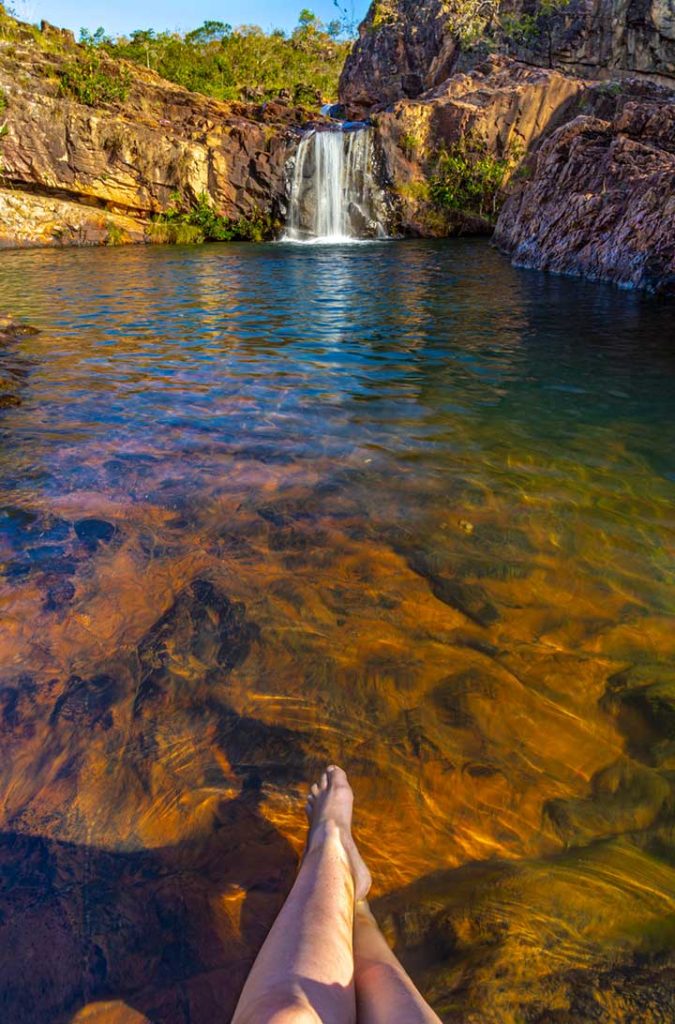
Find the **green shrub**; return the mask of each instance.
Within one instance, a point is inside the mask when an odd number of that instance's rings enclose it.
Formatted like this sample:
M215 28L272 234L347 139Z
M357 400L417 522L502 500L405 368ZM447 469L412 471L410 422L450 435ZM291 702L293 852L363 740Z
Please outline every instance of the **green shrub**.
M0 88L0 114L6 110L7 104L7 98L5 92Z
M419 137L414 132L404 132L399 139L399 145L404 154L408 159L412 159L417 151L421 144Z
M371 28L377 30L387 25L395 24L399 16L396 0L374 0L372 11Z
M204 237L199 228L184 223L168 222L159 220L148 225L147 234L150 241L157 244L199 244L204 242Z
M149 234L153 241L159 241L168 243L189 244L207 241L246 241L261 242L274 236L276 226L270 216L259 211L250 216L237 219L222 217L213 208L207 194L200 195L196 203L190 205L178 191L171 195L171 204L165 213L159 215L150 227Z
M314 107L337 96L338 79L351 44L344 36L346 21L334 21L324 25L311 11L302 10L296 27L289 35L279 29L265 32L258 26L250 25L234 28L220 21L207 21L199 28L185 34L138 29L126 37L110 38L102 28L93 33L83 30L79 40L93 52L104 51L113 57L125 59L156 71L163 77L189 89L225 100L267 100L278 96L282 91L297 103Z
M106 230L107 232L105 244L110 247L118 246L124 244L125 240L125 233L122 228L110 221L106 222Z
M127 98L131 84L131 76L127 70L116 65L112 62L103 62L101 55L91 48L87 48L83 57L66 63L59 72L61 90L64 95L70 95L80 102L90 106L95 106L105 103L123 102Z
M498 209L502 186L509 167L509 160L499 159L490 154L484 141L475 137L465 136L456 143L444 149L439 153L435 169L429 177L429 195L433 205L442 210L452 210L475 214L489 220L495 219Z

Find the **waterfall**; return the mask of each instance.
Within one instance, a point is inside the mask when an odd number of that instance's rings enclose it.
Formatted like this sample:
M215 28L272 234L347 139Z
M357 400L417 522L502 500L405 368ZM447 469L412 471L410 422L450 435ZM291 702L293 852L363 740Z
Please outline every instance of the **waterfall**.
M386 237L384 198L375 180L371 129L365 126L346 130L341 127L308 132L301 140L296 154L291 183L288 221L285 239L297 241L321 241L330 242L349 241L360 238Z

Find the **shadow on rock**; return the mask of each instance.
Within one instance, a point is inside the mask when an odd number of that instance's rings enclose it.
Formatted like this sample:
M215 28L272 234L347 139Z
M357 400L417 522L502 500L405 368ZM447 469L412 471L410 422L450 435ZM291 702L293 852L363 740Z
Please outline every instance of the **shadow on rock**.
M135 647L93 677L38 683L22 676L0 691L0 722L9 764L34 780L38 797L16 808L0 839L0 1018L4 1024L69 1024L83 1006L118 999L156 1024L204 1024L229 1019L248 971L294 879L298 861L294 849L262 812L265 783L295 785L305 778L303 735L237 712L228 702L228 673L246 658L259 633L241 605L231 601L212 581L196 580L184 590ZM113 831L105 849L87 842L88 824L79 797L88 791L91 757L108 769L99 800L124 810L129 793L133 815L161 814L161 804L204 784L212 793L208 821L195 819L189 837L171 845L143 849L130 831L126 849ZM207 751L215 750L228 770L195 759L207 728L209 732ZM64 766L58 775L62 803L40 803L39 793L52 790L56 759ZM179 749L198 774L171 776L171 759ZM155 781L158 767L163 775L159 789Z

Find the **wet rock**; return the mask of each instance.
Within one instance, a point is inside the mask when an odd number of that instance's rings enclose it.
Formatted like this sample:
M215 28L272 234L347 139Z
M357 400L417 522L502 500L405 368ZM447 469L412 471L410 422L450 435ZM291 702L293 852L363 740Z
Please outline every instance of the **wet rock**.
M501 688L498 682L484 672L471 669L448 676L436 685L429 695L430 700L443 722L453 728L464 729L476 728L476 717L472 705L474 700L495 702Z
M138 646L138 659L140 667L140 680L134 706L135 713L139 714L146 705L162 699L170 692L172 684L171 665L179 666L181 655L196 658L206 669L216 665L226 673L244 661L259 634L258 627L247 619L243 604L230 601L225 594L210 581L198 579L182 592L168 610L149 631Z
M88 551L95 552L101 543L108 544L113 539L118 529L111 523L105 520L92 517L93 518L80 519L74 523L74 527L77 538L82 542Z
M34 547L28 548L26 553L29 561L39 566L43 566L53 564L59 560L64 553L65 549L61 546L48 544Z
M266 521L277 527L281 527L285 526L287 521L284 515L273 506L266 506L257 509L257 514Z
M0 686L0 733L5 741L30 739L34 735L35 729L35 722L39 706L39 698L38 689L32 677L25 675L12 685Z
M56 516L18 507L5 507L0 510L0 531L13 546L22 550L37 541L43 544L52 544L56 542L65 540L70 536L71 526L67 521Z
M585 845L599 838L644 830L656 822L671 798L671 785L661 774L627 758L623 758L598 772L593 778L589 797L582 800L552 800L545 805L544 812L568 846Z
M456 579L437 571L429 557L422 552L416 551L406 555L409 567L415 572L426 579L434 596L460 612L476 624L487 627L499 620L500 616L496 608L489 600L480 586Z
M289 465L295 462L297 457L297 453L292 453L281 450L279 447L272 444L260 443L242 446L235 450L234 454L238 457L271 465Z
M73 599L76 592L75 587L71 581L67 579L63 579L47 585L44 609L51 612L59 610L70 603Z
M70 677L65 685L64 691L54 704L49 723L53 725L59 722L67 722L77 726L91 728L99 726L107 730L112 724L111 707L119 697L120 687L116 680L109 675L101 674L85 681L76 675Z
M18 320L9 314L4 314L0 313L0 342L6 339L10 340L27 335L37 335L40 331L36 328Z
M653 665L645 664L625 669L610 676L601 705L607 712L615 716L619 728L626 738L627 751L634 757L648 764L659 764L663 756L672 760L675 753L675 673L670 665Z
M13 541L16 534L27 531L29 527L38 520L38 514L34 511L17 507L5 507L0 510L0 529Z

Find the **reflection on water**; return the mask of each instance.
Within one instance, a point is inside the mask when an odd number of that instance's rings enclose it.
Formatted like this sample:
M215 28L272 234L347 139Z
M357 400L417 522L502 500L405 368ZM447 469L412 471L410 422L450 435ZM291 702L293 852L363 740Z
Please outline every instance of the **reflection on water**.
M673 431L672 310L630 293L513 270L483 242L374 244L349 248L245 246L2 255L0 308L28 318L42 333L3 343L0 475L2 817L0 1002L3 1023L204 1024L227 1019L249 965L290 883L303 840L304 781L328 760L345 764L357 789L357 833L376 880L375 909L397 949L445 1020L455 1022L673 1021L675 691L672 568Z

